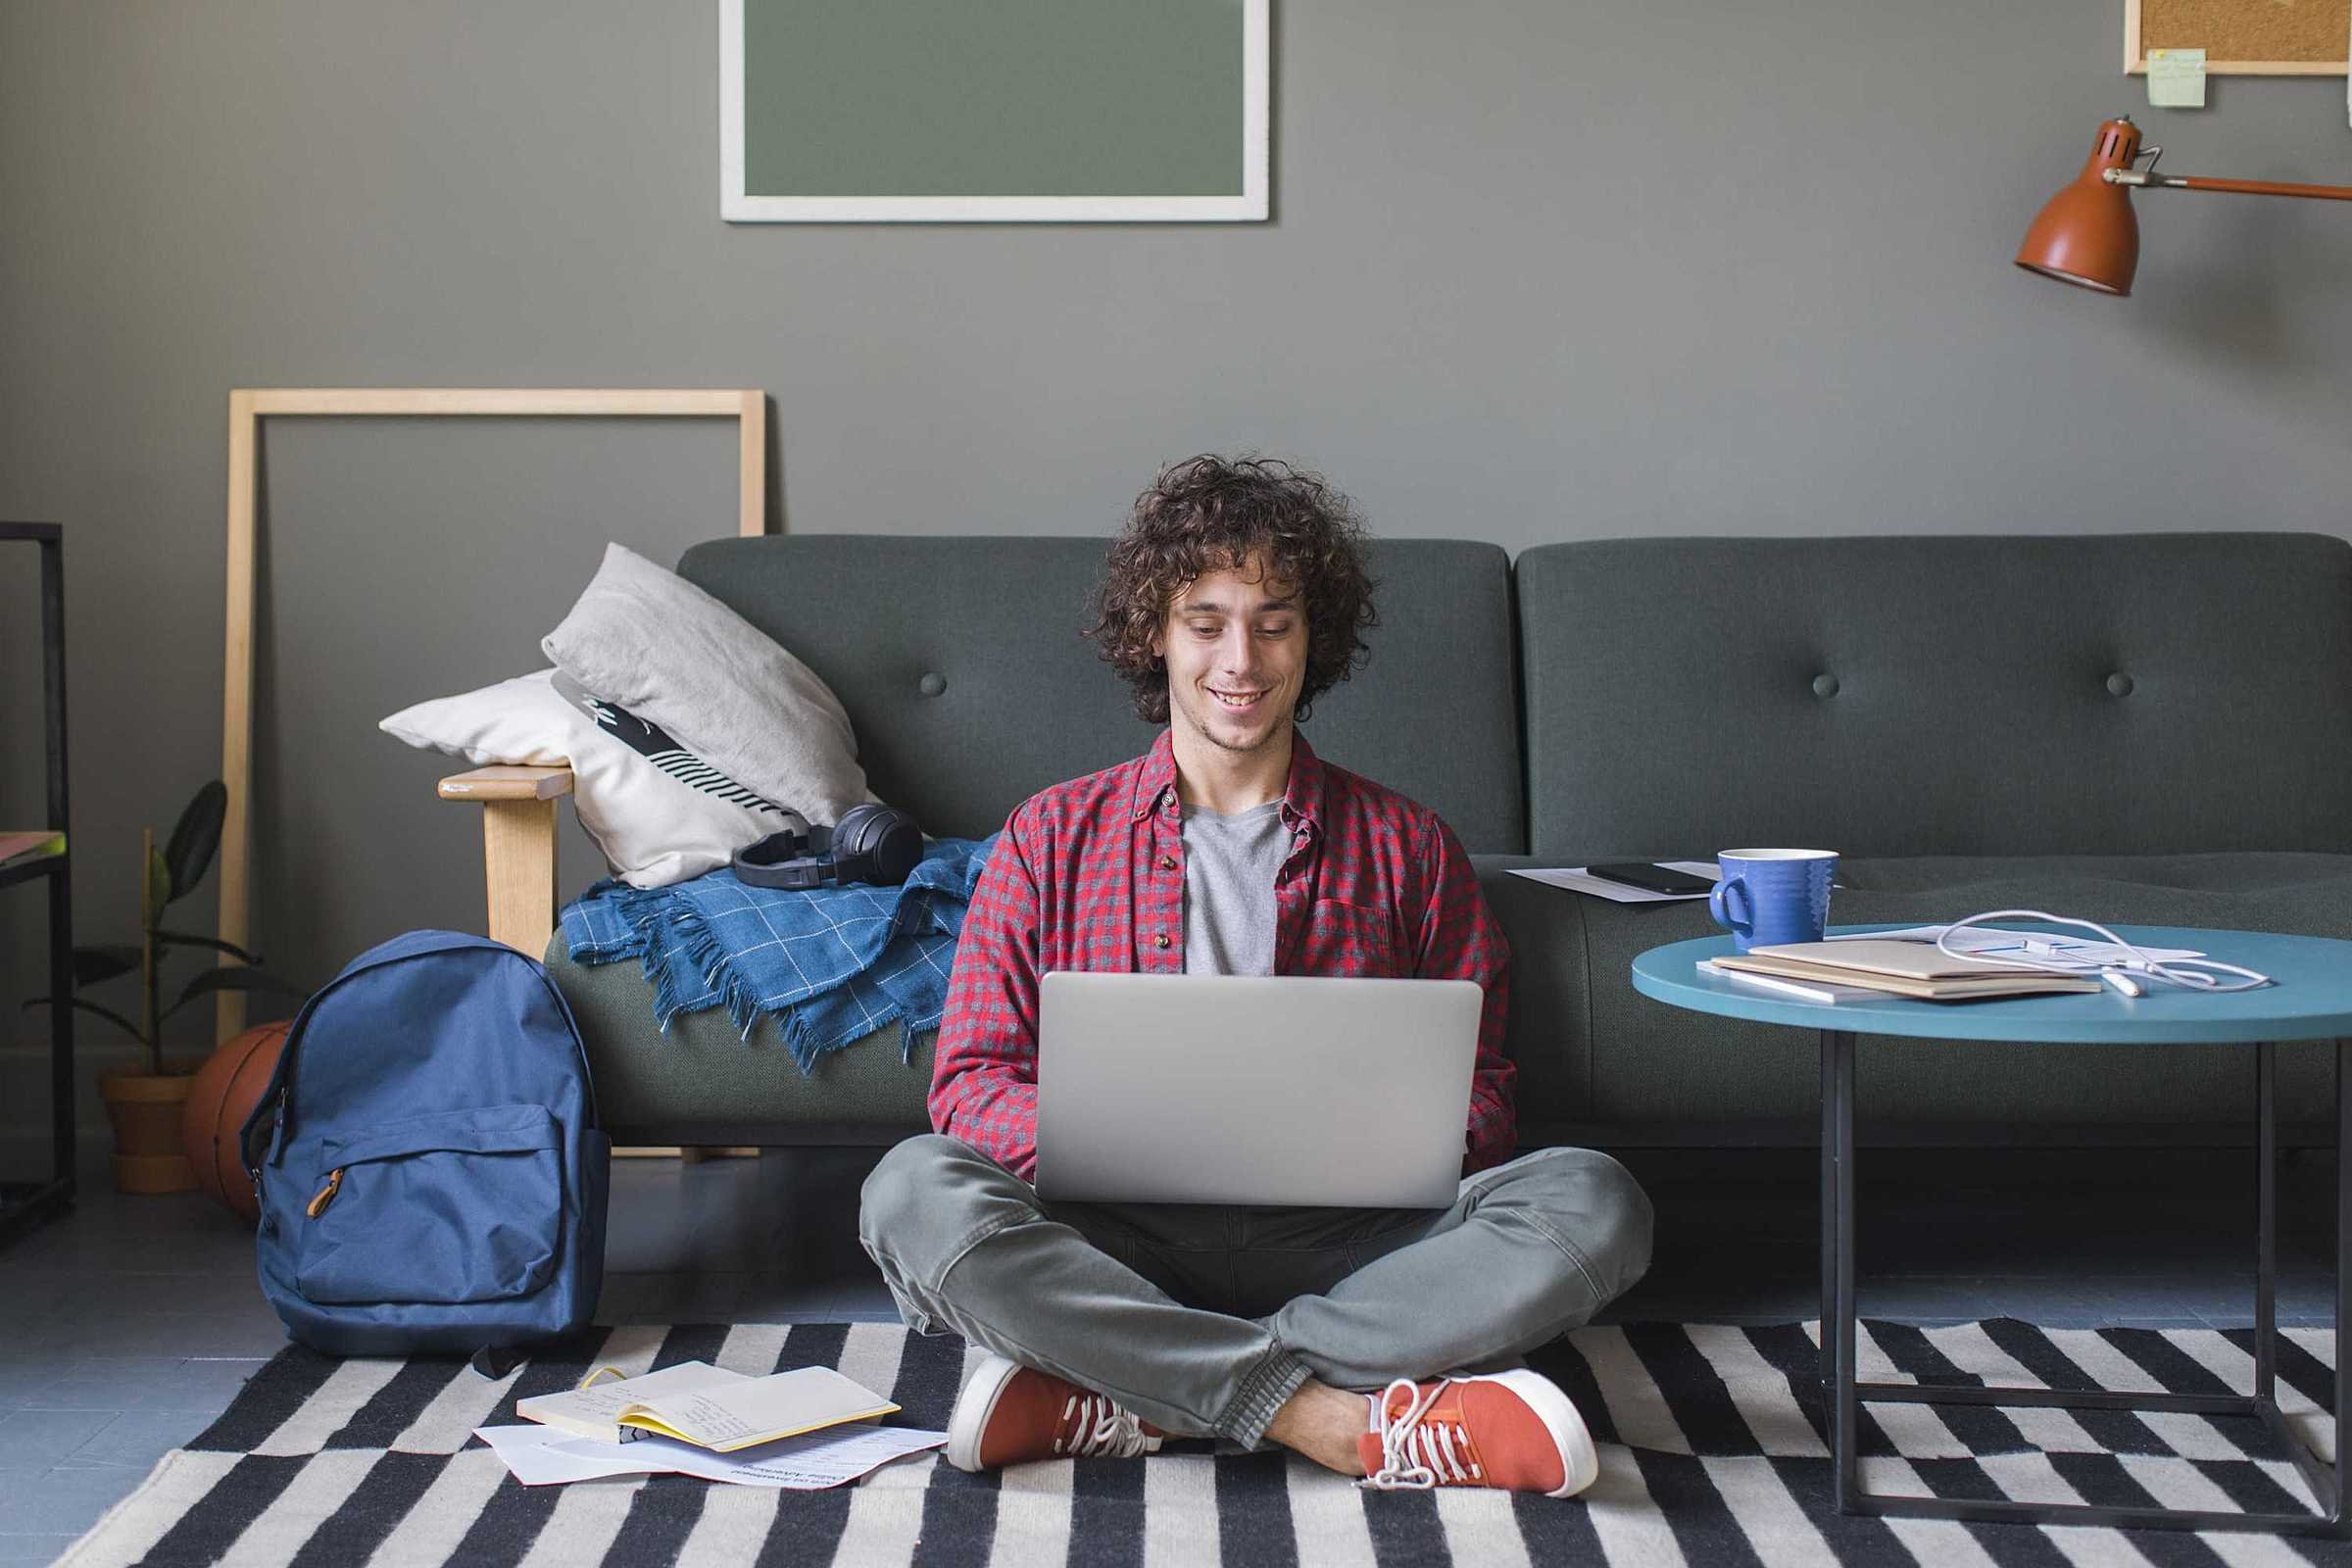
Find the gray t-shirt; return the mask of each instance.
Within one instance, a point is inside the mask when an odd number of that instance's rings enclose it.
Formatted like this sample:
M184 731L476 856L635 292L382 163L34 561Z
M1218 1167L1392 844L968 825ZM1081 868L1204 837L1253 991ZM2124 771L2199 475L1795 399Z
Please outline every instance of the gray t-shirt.
M1289 836L1280 814L1283 800L1278 799L1228 816L1199 807L1183 806L1182 841L1185 849L1185 971L1196 974L1271 975L1274 971L1275 920L1275 880L1289 850Z

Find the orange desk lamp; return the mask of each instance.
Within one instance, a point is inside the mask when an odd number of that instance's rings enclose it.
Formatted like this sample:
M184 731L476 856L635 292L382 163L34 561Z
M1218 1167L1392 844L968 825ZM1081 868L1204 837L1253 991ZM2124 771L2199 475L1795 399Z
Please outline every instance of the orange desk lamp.
M2015 259L2017 266L2076 285L2118 296L2129 296L2138 255L2138 234L2130 197L2132 187L2146 187L2352 200L2352 187L2159 174L2153 172L2161 147L2141 148L2139 128L2125 115L2102 123L2091 154L2075 181L2056 194L2034 219ZM2145 167L2133 167L2144 156Z

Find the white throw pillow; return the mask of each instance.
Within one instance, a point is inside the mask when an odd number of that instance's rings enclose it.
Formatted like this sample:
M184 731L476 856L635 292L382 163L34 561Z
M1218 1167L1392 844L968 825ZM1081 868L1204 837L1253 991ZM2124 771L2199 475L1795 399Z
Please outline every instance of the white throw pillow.
M542 641L550 661L588 691L662 729L752 791L828 827L853 806L871 800L849 717L831 689L802 662L711 595L615 542L610 545L597 574L561 624Z
M657 727L590 695L553 670L514 678L468 693L421 703L381 720L378 728L411 745L483 764L568 765L574 774L574 809L614 872L635 887L652 888L685 880L731 862L734 850L786 827L806 832L807 820L766 801L681 747Z

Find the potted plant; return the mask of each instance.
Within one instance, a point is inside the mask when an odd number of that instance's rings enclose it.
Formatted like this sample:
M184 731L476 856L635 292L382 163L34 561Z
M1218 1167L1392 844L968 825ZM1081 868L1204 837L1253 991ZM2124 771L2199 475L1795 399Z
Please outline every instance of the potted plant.
M118 1190L132 1194L192 1190L197 1182L182 1149L180 1118L193 1080L191 1070L166 1059L163 1027L182 1009L226 990L302 997L307 992L265 971L258 956L229 942L164 927L167 908L195 890L217 857L228 795L219 779L203 786L182 811L165 847L158 852L151 827L142 832L141 941L74 949L74 997L34 999L26 1007L63 1003L105 1020L132 1036L145 1050L142 1064L101 1074L98 1086L116 1135L115 1177ZM210 965L191 976L169 1006L161 1004L163 961L179 949L206 949L238 960L237 966ZM141 979L137 1020L77 993L135 974Z

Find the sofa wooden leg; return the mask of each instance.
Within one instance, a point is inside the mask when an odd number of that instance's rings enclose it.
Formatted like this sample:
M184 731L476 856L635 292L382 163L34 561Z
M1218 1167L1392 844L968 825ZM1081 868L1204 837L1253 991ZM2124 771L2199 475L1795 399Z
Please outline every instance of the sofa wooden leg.
M489 932L492 939L512 946L536 959L544 953L555 926L557 876L557 811L554 800L492 800L482 803Z
M760 1157L762 1152L758 1146L631 1146L614 1148L612 1152L614 1157L678 1157L687 1163L700 1163L707 1159L728 1157Z

